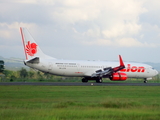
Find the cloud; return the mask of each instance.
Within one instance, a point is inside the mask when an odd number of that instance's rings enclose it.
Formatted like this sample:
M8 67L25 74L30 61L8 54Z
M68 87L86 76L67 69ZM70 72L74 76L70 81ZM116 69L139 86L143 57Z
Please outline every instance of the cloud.
M131 38L133 39L128 39L128 41L134 39L132 37L139 34L142 29L142 25L139 22L139 16L147 11L143 6L143 2L141 2L137 0L121 0L121 3L117 0L109 0L107 1L103 0L100 2L97 0L80 0L75 1L67 0L62 1L64 2L59 1L59 6L55 6L55 8L53 8L53 12L51 12L52 18L55 22L59 24L62 28L68 29L68 27L72 26L76 32L77 33L88 38L93 39L89 41L95 43L95 39L97 39L96 42L99 41L101 46L101 44L104 39L106 44L106 38L108 42L114 42L116 38L117 39L123 39L124 37ZM140 42L139 44L130 45L130 47L136 46L134 45L140 46ZM77 23L78 24L83 26L81 28L77 27ZM58 4L56 0L55 5ZM125 44L119 44L119 45L120 46ZM86 40L86 44L87 42L88 40Z
M97 7L96 8L94 3L89 0L90 2L82 0L77 2L71 2L70 0L68 1L63 2L65 3L61 2L60 1L60 6L53 8L55 10L52 12L51 13L53 20L59 23L61 23L61 22L68 25L69 24L76 24L78 22L85 22L87 21L96 19L98 16L100 11Z
M156 45L154 44L150 44L146 42L143 43L137 40L138 39L130 38L123 38L119 40L116 40L115 43L117 43L118 46L125 47L156 47Z
M91 45L104 46L110 46L114 44L113 41L104 39L97 39L99 40L91 41L82 41L83 44L87 45Z
M46 52L58 51L57 55L63 55L63 52L67 50L69 54L65 53L68 57L70 53L73 53L69 56L74 58L73 54L77 54L77 52L73 52L78 50L80 55L75 55L75 57L82 56L86 57L88 52L90 51L90 57L95 55L92 55L93 51L99 53L104 50L107 51L111 51L110 56L114 54L114 50L117 49L118 52L122 52L128 54L126 51L133 50L131 51L137 53L138 49L145 49L141 53L142 55L144 51L158 51L158 46L160 46L160 19L159 15L160 7L160 3L156 0L140 0L142 1L136 0L94 0L7 0L1 1L0 8L1 8L0 15L0 35L1 49L10 48L16 49L18 45L21 46L19 26L27 27L30 32L38 43L44 47ZM99 54L98 53L99 57L104 56Z
M54 0L13 0L11 1L17 3L30 4L36 4L49 5L54 5Z
M102 31L102 34L107 38L113 38L121 36L120 37L131 35L136 35L141 29L141 25L136 24L136 22L132 23L117 23L119 24L115 23L115 25L112 25L114 26L110 29Z
M146 42L143 43L133 38L121 38L123 39L110 40L104 39L100 39L92 41L82 41L82 43L86 45L90 45L91 47L91 45L98 46L105 46L120 47L155 47L158 45L154 44L150 44Z
M15 40L13 39L17 38L17 33L18 35L17 31L18 31L20 27L25 27L29 29L35 29L37 27L36 24L32 23L21 23L15 22L10 24L6 23L0 23L0 29L1 27L0 34L1 39L2 38L11 39Z
M143 47L143 44L135 39L131 38L123 38L119 40L116 40L117 44L117 45L125 47L137 47L135 46Z

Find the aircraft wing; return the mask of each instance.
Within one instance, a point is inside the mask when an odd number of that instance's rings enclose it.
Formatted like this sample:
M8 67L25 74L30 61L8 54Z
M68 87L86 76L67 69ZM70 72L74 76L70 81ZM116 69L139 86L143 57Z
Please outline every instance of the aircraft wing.
M94 72L96 73L93 73L91 77L100 77L109 76L113 73L117 72L125 68L125 66L123 62L122 58L119 54L119 59L120 65L118 66L113 68L111 67L104 68L103 70L98 70Z

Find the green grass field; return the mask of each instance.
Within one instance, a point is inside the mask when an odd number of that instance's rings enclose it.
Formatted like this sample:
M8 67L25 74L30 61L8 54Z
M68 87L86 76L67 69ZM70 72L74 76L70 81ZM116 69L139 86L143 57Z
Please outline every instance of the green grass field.
M3 120L160 120L160 86L0 86L0 119Z

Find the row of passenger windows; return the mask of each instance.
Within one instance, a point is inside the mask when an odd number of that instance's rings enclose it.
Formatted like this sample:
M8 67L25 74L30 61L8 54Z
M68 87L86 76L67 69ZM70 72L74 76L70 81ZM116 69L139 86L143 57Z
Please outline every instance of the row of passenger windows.
M75 65L57 65L57 67L78 67Z
M103 66L80 66L83 68L103 68Z
M81 68L103 68L103 66L81 66ZM57 65L57 67L78 67L75 65Z

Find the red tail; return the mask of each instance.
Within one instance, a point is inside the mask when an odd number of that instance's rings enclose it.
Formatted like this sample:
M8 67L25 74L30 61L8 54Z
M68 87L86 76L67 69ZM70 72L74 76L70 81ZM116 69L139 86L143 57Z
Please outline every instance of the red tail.
M119 55L119 58L120 66L125 66L122 59L121 55Z

